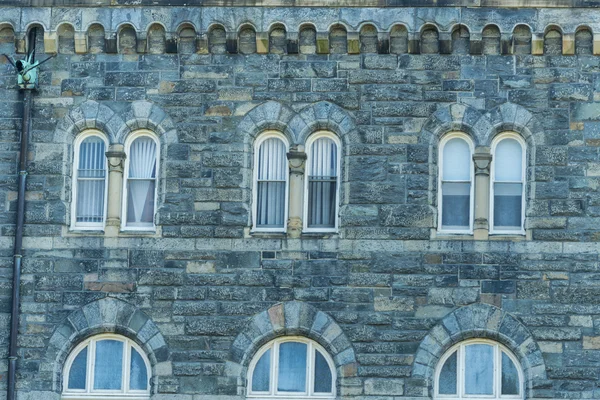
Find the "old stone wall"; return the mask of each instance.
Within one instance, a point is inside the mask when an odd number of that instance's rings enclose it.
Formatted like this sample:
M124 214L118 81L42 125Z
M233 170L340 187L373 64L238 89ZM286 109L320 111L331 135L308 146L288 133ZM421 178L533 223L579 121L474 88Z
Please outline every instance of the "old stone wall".
M340 397L361 399L432 398L433 369L444 351L463 338L490 337L513 350L524 370L528 398L600 398L600 277L598 273L600 206L600 56L593 32L600 32L599 13L589 9L530 9L524 10L448 8L343 9L261 8L0 8L0 53L24 53L28 28L39 26L38 58L57 51L58 55L41 67L40 88L35 92L27 194L19 342L18 398L58 399L61 391L62 363L77 342L103 331L123 333L142 345L153 365L153 399L244 399L248 359L269 338L287 333L308 336L324 346L335 359ZM437 235L437 148L440 138L449 131L465 131L478 146L488 147L496 133L515 131L527 141L526 234L474 240L472 236ZM342 161L339 233L289 238L283 234L251 234L253 142L260 133L271 128L283 132L292 144L303 144L313 131L326 129L341 137ZM161 148L157 232L106 236L100 232L70 231L74 138L90 127L104 132L112 143L123 143L129 133L146 128L159 135ZM22 112L13 68L0 58L0 388L5 387L18 154ZM257 336L255 326L268 327Z

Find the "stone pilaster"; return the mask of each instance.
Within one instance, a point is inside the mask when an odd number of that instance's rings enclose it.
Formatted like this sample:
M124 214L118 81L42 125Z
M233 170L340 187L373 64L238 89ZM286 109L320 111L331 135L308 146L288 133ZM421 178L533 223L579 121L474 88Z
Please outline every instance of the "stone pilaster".
M489 204L490 166L492 158L489 147L476 147L473 157L475 172L475 181L474 200L475 204L474 217L474 240L487 240L489 233Z
M287 225L287 233L290 238L300 238L303 227L303 223L302 219L303 211L304 179L305 167L307 156L302 145L296 145L291 147L290 151L286 154L289 162L290 173L289 180L289 217Z
M125 160L126 156L123 145L119 144L111 144L106 154L108 161L108 167L109 171L108 182L108 193L107 216L105 232L106 236L117 236L120 230L121 220L121 212L123 177Z

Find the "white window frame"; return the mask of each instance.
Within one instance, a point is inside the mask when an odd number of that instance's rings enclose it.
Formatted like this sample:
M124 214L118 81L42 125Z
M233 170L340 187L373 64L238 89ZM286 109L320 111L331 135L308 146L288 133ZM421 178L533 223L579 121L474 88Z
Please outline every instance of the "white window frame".
M72 185L71 219L70 230L103 230L105 226L107 212L108 192L108 160L104 154L105 176L104 200L103 198L104 205L103 216L102 222L77 222L78 181L78 173L80 157L80 147L84 140L91 137L97 137L104 141L106 151L108 150L109 144L106 136L101 131L95 130L87 130L76 137L73 147Z
M155 219L158 207L158 189L160 173L160 143L157 137L153 132L146 130L139 130L129 135L125 142L125 151L126 157L124 169L124 175L122 193L121 231L155 231L156 229ZM130 156L131 144L140 137L147 137L152 139L156 145L156 168L153 221L151 225L143 226L127 226L127 220L128 198L129 166L131 158Z
M492 142L491 151L492 159L490 169L490 208L489 213L490 229L489 233L496 235L525 235L525 214L526 200L525 196L526 190L526 174L527 146L521 135L513 132L505 132L496 136ZM494 197L495 175L495 157L497 145L504 139L515 139L521 146L521 182L502 182L505 183L518 183L522 184L522 191L521 195L522 199L521 210L521 228L517 230L494 229Z
M80 400L116 400L124 398L128 400L149 400L151 383L152 371L151 366L145 352L136 343L129 339L120 335L112 334L103 334L93 336L84 341L74 348L69 355L65 363L63 370L63 391L61 395L61 399ZM124 343L124 347L122 365L121 390L101 390L93 389L95 361L95 347L97 342L104 340L116 340ZM129 390L130 378L131 347L139 353L145 364L148 379L147 390ZM80 352L88 346L87 364L85 389L69 389L68 382L70 370L75 359Z
M327 131L317 131L310 136L307 141L305 147L307 155L304 184L303 227L303 232L310 233L334 233L338 232L339 222L339 206L340 198L341 176L341 153L342 149L340 140L334 133ZM312 143L321 138L329 138L337 145L337 158L336 162L337 170L337 182L336 186L334 227L329 228L319 227L308 227L309 191L309 177L311 172L312 150Z
M286 137L282 134L276 131L266 131L259 136L254 145L253 184L253 197L252 220L252 232L286 232L287 228L287 223L289 216L289 167L287 161L287 152L289 152L289 143ZM284 222L283 227L278 228L266 227L257 227L258 209L258 205L257 201L258 195L258 161L260 147L266 140L274 138L282 140L285 146L286 150L285 197L284 202Z
M247 398L258 400L302 400L307 399L332 400L336 398L336 383L337 379L335 365L331 357L325 349L317 343L304 337L294 336L287 336L273 340L262 347L259 350L254 356L248 368L247 389ZM281 393L277 392L277 388L279 353L279 345L288 342L297 342L307 344L307 351L309 355L306 370L306 383L308 390L303 393L283 392ZM332 393L314 393L314 383L315 351L319 351L326 361L331 372L332 378ZM269 382L270 388L268 392L252 392L252 381L255 367L262 355L271 348L270 361L270 378Z
M471 339L459 343L451 347L440 359L436 367L434 377L434 400L447 399L490 400L523 400L525 395L524 377L521 365L513 353L500 343L491 340L483 339ZM471 395L465 394L464 376L465 370L465 347L474 344L482 344L489 345L494 347L494 395ZM439 379L442 368L449 357L453 355L457 351L457 395L439 394ZM519 384L519 395L501 395L501 383L502 373L501 366L503 353L507 355L514 364L518 374Z
M473 158L474 150L474 145L472 140L467 134L460 132L450 132L445 135L440 142L438 152L438 191L437 195L438 213L438 233L443 234L473 234L474 214L474 195L475 191L474 166ZM458 138L464 140L469 145L470 153L470 158L469 162L470 168L470 197L469 220L469 227L466 229L443 229L442 221L443 211L443 200L442 185L444 182L443 160L444 162L443 153L445 145L451 140ZM447 181L449 182L465 182L463 181Z

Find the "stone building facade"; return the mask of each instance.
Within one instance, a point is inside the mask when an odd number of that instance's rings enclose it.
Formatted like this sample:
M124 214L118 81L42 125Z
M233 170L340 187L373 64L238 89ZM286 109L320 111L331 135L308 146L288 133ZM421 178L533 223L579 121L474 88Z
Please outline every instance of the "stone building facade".
M385 2L368 0L317 2L248 2L236 8L223 1L192 2L70 1L0 1L0 52L20 57L30 46L27 33L36 27L38 60L59 53L40 67L39 88L35 91L30 142L18 342L17 399L60 399L65 391L66 362L76 347L104 332L128 338L149 363L150 398L157 400L229 400L250 398L249 375L258 351L272 340L292 336L312 340L332 364L334 398L376 400L438 398L440 362L449 349L473 338L500 344L519 367L520 399L600 399L600 244L600 12L596 1L538 1L533 7L518 1ZM23 117L22 100L12 65L0 58L0 388L6 387L19 145ZM257 142L266 132L277 134L288 144L289 172L285 230L255 230ZM85 230L75 224L75 159L80 138L92 131L105 138L109 159L106 208L100 229ZM522 227L508 233L492 229L494 143L506 133L520 139L524 159ZM340 158L333 229L307 229L307 146L317 132L335 137ZM141 132L155 139L157 154L155 212L147 229L129 230L125 221L128 140ZM441 142L456 134L471 144L469 227L462 233L442 229Z

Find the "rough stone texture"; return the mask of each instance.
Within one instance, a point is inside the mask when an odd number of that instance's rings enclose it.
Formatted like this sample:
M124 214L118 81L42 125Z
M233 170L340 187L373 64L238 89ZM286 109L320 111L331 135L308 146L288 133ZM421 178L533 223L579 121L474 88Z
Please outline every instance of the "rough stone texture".
M231 400L244 398L247 368L254 353L269 340L286 334L310 337L327 349L336 364L339 396L350 399L431 398L433 370L446 349L465 338L484 337L501 342L518 357L524 372L528 398L599 399L597 380L600 369L600 244L600 156L600 59L593 55L593 37L581 25L600 33L600 13L594 8L528 8L520 1L453 1L426 8L421 1L345 1L342 8L322 7L308 0L284 3L285 7L219 7L219 1L204 1L205 7L185 7L114 1L109 3L59 0L0 1L0 53L23 52L26 29L32 21L43 27L48 37L37 37L40 60L44 49L58 49L58 56L41 66L40 85L34 100L26 208L18 371L19 399L58 399L63 362L76 343L98 332L124 333L143 347L153 366L153 398L163 400ZM521 134L527 143L526 234L475 241L469 236L437 239L437 149L440 138L449 131L464 131L478 147L488 147L496 134L509 130ZM253 143L264 130L279 130L291 145L304 145L313 131L329 130L340 137L342 158L339 233L288 238L283 234L251 234ZM70 232L73 140L88 128L102 131L111 144L123 144L130 133L143 128L155 132L161 142L156 232L106 237L100 232ZM22 123L21 99L10 64L0 59L0 360L0 391L5 388L19 140ZM575 36L575 55L560 55L567 49L559 39ZM579 0L552 2L552 6L578 6ZM556 27L543 43L548 26Z

